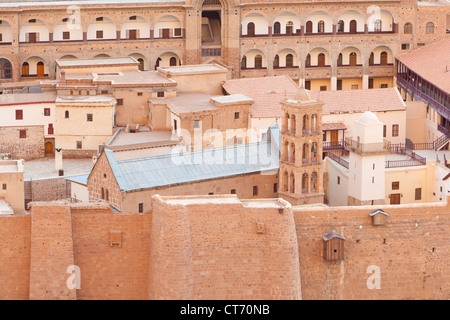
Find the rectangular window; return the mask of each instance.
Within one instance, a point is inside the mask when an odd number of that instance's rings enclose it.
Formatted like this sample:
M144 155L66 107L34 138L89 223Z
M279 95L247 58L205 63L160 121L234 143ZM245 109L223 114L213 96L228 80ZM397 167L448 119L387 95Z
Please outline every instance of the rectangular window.
M23 120L23 110L15 110L15 114L16 120Z
M48 127L48 134L50 135L54 134L54 131L53 124L49 124Z
M103 30L97 30L96 33L96 38L99 39L103 39Z
M305 89L310 90L311 90L311 81L310 80L306 80L305 83Z
M273 188L273 192L276 193L278 192L278 184L276 183L274 183Z
M410 48L410 44L409 43L405 43L401 45L402 50L408 50Z
M139 203L138 206L138 211L139 213L143 213L144 211L144 207L143 203Z
M339 186L340 182L340 176L338 176L337 179L337 183Z
M239 112L235 112L234 115L234 119L237 120L239 119Z
M373 89L374 83L374 79L373 78L369 78L369 86L368 84L369 89Z
M387 131L387 126L385 125L383 125L383 137L386 137Z
M19 130L19 138L23 139L26 138L26 130Z
M182 29L180 28L175 28L174 31L174 36L179 37L182 35Z
M342 80L340 79L341 80L337 80L337 90L342 90Z
M137 95L138 96L142 96L144 94L142 92L138 92Z
M166 94L162 91L158 92L157 93L157 97L164 97L165 95Z
M392 182L392 190L399 190L399 183L397 180L396 182Z
M194 128L199 128L200 126L200 121L198 120L194 120Z
M87 114L87 120L88 122L92 122L93 120L93 114Z
M78 149L82 149L82 141L76 141L76 148Z
M2 34L0 34L0 42L2 42L3 41L2 36Z
M7 189L7 184L3 183L2 185L2 189L5 190Z
M236 194L236 189L231 189L230 193L232 194Z
M399 126L398 124L394 124L393 126L392 124L392 135L393 137L397 137L399 133Z
M327 90L327 86L320 86L320 91L326 91Z
M358 85L356 84L357 85L352 85L351 88L353 90L357 90L358 89Z
M50 116L50 108L44 108L44 116Z
M253 196L257 196L258 194L258 186L253 186Z
M415 200L421 200L421 193L422 189L420 188L416 188L415 191Z
M117 101L117 105L123 105L123 99L116 99Z
M388 84L380 84L380 88L388 88Z
M70 38L70 32L64 31L62 34L63 41L64 40L69 40Z
M174 129L176 132L177 128L177 121L178 120L174 119Z
M108 94L108 90L101 90L101 94Z

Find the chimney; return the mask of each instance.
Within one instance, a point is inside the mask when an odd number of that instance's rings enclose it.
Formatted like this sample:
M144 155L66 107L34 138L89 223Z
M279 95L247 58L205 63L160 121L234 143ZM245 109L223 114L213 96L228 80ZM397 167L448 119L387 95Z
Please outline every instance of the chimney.
M66 83L65 70L61 70L60 74L60 78L61 84L65 85Z

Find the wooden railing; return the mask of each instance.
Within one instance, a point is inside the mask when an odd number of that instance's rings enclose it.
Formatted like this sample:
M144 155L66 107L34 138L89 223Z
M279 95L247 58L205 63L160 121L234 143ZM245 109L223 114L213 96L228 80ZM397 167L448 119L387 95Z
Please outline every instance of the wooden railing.
M339 156L334 154L335 153L329 152L328 153L328 157L341 165L346 168L349 169L349 165L348 161L345 160Z

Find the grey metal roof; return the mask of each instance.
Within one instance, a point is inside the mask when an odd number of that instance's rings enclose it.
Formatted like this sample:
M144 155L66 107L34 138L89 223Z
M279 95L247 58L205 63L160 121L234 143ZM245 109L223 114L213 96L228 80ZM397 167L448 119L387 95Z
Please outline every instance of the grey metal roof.
M345 239L342 235L332 232L323 237L324 240L326 241L330 240L334 238L337 238L345 240Z
M370 216L373 216L379 213L381 213L387 216L389 216L387 213L380 209L378 209L376 210L371 213L370 212Z
M275 125L270 128L261 142L228 146L227 147L206 149L198 151L143 158L120 160L115 159L114 152L106 148L104 151L121 191L129 192L138 190L154 188L176 184L193 182L258 172L275 171L279 169L279 155L280 135L279 128Z
M87 180L89 175L82 175L78 176L75 176L64 178L69 181L78 183L87 186Z

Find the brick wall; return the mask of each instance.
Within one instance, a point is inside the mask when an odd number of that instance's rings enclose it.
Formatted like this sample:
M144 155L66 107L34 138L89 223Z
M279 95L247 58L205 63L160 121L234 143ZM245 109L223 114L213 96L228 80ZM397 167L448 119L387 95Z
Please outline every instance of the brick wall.
M45 157L44 140L44 126L27 126L25 127L0 127L0 153L10 153L13 159L20 159L29 160ZM20 138L19 133L22 129L26 132L26 138Z
M32 195L32 201L50 201L68 198L70 197L70 184L68 184L64 177L59 178L46 179L34 180L31 181Z

